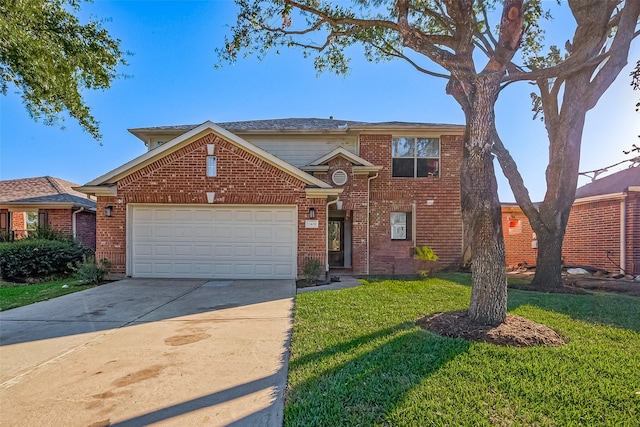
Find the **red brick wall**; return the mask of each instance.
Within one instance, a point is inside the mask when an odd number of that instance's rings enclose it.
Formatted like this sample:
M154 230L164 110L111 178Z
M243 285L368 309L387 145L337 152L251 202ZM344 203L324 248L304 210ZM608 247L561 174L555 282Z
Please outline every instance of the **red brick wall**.
M507 211L503 208L502 219L503 233L506 251L506 264L510 266L515 266L522 263L532 265L536 265L537 249L532 248L532 242L536 240L533 238L534 233L526 216L519 209L515 209ZM510 227L510 221L515 221L517 225Z
M83 211L76 214L76 237L84 247L95 249L96 245L96 213L92 212Z
M635 275L640 275L640 192L636 191L630 191L627 196L626 203L626 210L627 214L626 221L626 234L627 238L626 249L626 270Z
M587 265L617 273L618 269L607 255L616 263L620 264L620 217L621 199L612 199L574 205L571 211L563 245L563 257L565 265ZM521 212L519 214L509 213L503 207L503 229L505 237L506 256L507 264L515 264L524 261L535 265L536 250L530 248L531 236L529 222ZM640 274L640 251L638 243L640 239L640 197L638 192L630 192L626 199L626 269L633 274ZM508 235L508 216L521 218L523 233L518 235Z
M353 272L360 273L366 273L366 238L367 216L366 210L367 204L367 174L353 174L352 163L344 158L340 156L333 159L328 163L329 169L327 172L319 173L314 174L319 178L333 186L336 186L332 181L332 175L336 170L341 169L347 173L348 177L347 181L344 185L338 187L344 190L339 200L343 202L342 210L348 211L346 221L351 221L352 227L352 254L351 267ZM334 204L331 208L335 208Z
M439 257L436 268L454 267L459 265L463 243L462 222L460 200L460 167L462 160L462 136L441 136L440 177L409 178L392 178L391 135L360 135L360 156L374 164L383 167L379 172L379 176L371 181L370 266L370 274L398 274L415 273L418 266L411 255L412 240L404 241L391 240L390 212L412 212L414 204L416 228L414 232L417 246L430 246ZM428 201L434 201L429 206Z
M39 211L46 211L47 215L48 227L61 233L71 236L73 232L72 221L72 209L42 209Z
M105 258L112 263L112 274L126 274L126 205L132 203L203 204L207 204L206 192L216 192L215 204L285 204L298 206L298 269L300 274L304 259L311 257L321 260L325 265L325 201L321 199L306 199L305 183L233 144L213 134L209 134L118 181L118 193L116 197L98 197L96 255L98 259ZM215 155L217 159L217 177L206 177L206 144L215 144ZM319 229L306 229L305 224L310 206L315 206ZM103 213L107 205L113 206L113 217L105 217Z
M611 254L610 258L619 263L620 257L620 200L606 200L597 202L574 205L571 211L563 245L563 256L565 264L570 265L576 264L592 266L617 272L615 265L607 259L607 253Z

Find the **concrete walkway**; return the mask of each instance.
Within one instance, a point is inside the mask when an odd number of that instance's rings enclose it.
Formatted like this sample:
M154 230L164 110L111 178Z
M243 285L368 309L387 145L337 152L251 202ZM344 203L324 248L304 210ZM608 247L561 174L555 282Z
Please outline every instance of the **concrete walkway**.
M295 284L293 280L285 281L124 280L55 299L0 313L0 426L140 426L144 425L181 426L201 425L214 426L281 426Z

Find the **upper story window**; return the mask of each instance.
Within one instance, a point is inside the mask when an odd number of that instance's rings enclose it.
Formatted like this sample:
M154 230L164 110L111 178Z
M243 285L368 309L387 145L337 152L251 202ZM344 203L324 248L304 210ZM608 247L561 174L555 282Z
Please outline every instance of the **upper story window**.
M433 176L438 178L440 167L440 138L401 137L392 139L392 177L407 177L411 178Z
M206 161L206 176L209 177L216 177L217 175L217 160L215 156L207 156Z

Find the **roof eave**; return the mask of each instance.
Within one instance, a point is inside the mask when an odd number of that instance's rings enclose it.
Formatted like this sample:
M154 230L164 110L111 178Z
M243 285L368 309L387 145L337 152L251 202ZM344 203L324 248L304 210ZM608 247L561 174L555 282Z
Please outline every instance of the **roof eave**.
M341 188L306 188L305 190L307 198L327 198L333 196L338 197L344 190Z
M88 195L99 196L117 196L117 185L84 185L86 186L73 187L73 189L80 192Z
M68 202L45 202L47 203L39 202L31 203L19 202L15 203L5 202L0 204L0 209L6 209L11 212L25 212L30 211L34 209L63 209L84 208L94 212L96 208L91 206Z

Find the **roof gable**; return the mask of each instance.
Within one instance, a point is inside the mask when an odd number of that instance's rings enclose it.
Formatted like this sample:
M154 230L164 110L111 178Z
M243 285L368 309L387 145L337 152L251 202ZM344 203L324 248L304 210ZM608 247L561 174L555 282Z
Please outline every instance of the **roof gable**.
M363 166L374 167L374 165L366 160L351 152L341 147L340 147L311 162L308 166L318 166L327 164L334 158L339 156L344 158L349 161L353 164L359 166Z
M259 157L268 163L299 179L309 185L321 188L332 188L331 186L296 167L282 160L249 142L226 130L211 121L207 121L155 149L150 151L111 171L91 181L85 185L85 189L112 184L123 178L197 140L210 133L214 133L237 146Z

